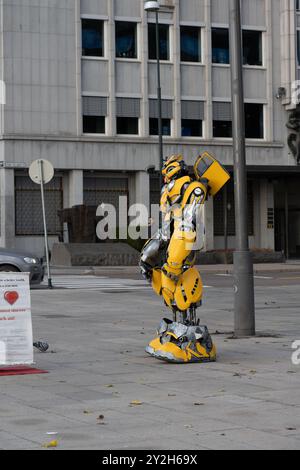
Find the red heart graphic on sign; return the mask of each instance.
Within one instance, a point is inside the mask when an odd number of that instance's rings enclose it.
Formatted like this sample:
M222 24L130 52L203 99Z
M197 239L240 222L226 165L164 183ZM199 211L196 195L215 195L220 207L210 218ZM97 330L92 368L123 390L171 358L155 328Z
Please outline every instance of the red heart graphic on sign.
M6 291L4 295L5 300L11 305L14 305L17 301L19 299L19 295L18 292L14 291Z

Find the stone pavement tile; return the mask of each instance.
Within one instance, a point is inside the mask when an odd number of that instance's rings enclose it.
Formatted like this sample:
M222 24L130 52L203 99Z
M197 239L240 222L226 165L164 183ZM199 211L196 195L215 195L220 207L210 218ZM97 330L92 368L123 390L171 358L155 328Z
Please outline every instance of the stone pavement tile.
M299 385L298 387L286 389L287 390L279 390L260 392L254 394L253 396L254 398L277 404L297 406L300 406L300 400Z
M242 430L232 430L226 431L226 437L238 443L246 444L251 447L254 447L265 450L300 450L300 441L292 437L284 437L272 434L274 433L265 432L255 429L249 429L245 428Z

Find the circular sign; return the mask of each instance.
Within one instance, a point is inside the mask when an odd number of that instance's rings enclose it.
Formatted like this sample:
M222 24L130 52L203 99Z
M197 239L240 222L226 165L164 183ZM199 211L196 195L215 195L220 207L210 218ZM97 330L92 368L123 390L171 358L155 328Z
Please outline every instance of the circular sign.
M38 159L31 164L29 170L29 175L32 181L35 183L40 185L43 181L43 185L48 183L53 179L54 175L54 167L49 161L41 159Z

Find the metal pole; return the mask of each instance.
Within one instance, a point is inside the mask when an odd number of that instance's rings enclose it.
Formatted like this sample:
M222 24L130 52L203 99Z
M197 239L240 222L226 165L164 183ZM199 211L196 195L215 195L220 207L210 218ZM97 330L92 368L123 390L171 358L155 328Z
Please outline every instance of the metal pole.
M46 215L45 208L44 187L44 180L43 161L39 159L40 170L41 190L42 208L43 216L44 234L45 244L46 260L47 268L48 282L48 286L51 290L53 288L50 269L49 253L48 236L47 230Z
M243 79L242 44L241 13L240 0L229 0L230 10L230 45L231 67L232 97L233 125L234 180L235 186L236 242L236 251L234 254L234 266L235 300L234 304L235 314L235 336L243 337L255 335L255 309L254 290L253 259L249 249L248 226L247 187L246 155L245 136L245 121Z
M286 254L286 258L288 261L290 257L289 240L289 203L288 190L287 181L285 181L285 246Z
M156 11L156 43L157 65L157 82L158 112L158 123L159 145L159 168L160 180L159 178L160 185L160 189L162 189L164 183L163 180L162 171L164 162L163 155L163 141L162 118L162 95L161 84L160 61L160 43L159 20L159 13L160 12ZM162 215L160 211L160 227L162 222L161 218Z
M225 260L225 264L228 264L228 191L227 184L224 189L224 240Z

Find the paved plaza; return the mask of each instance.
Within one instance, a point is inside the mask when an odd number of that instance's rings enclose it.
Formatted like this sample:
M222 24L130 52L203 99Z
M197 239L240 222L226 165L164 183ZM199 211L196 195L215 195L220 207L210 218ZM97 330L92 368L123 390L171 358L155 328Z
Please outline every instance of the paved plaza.
M35 338L49 340L50 350L47 354L35 353L36 366L47 370L49 374L43 375L0 378L0 449L40 449L54 438L58 441L58 449L165 449L300 449L300 367L292 364L292 343L300 337L300 267L295 266L289 271L260 272L256 278L257 337L243 340L232 339L233 323L233 298L232 279L228 273L205 271L203 283L207 284L201 322L209 326L219 351L218 363L204 365L171 365L159 362L146 355L144 349L162 318L169 311L162 307L161 301L134 272L119 270L107 271L107 280L102 272L97 280L84 279L84 274L71 281L65 276L53 275L60 285L53 291L41 288L32 291L33 326Z

